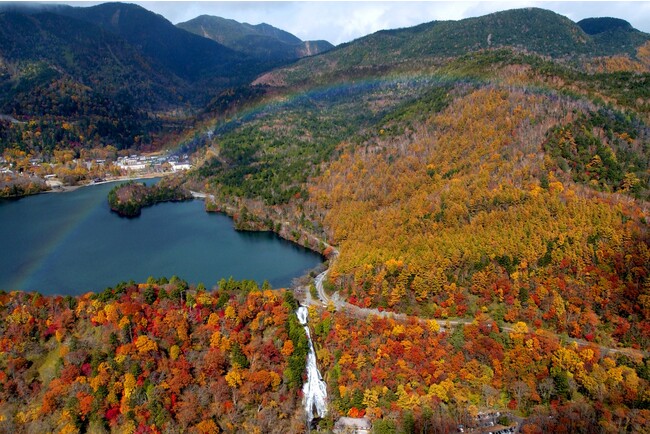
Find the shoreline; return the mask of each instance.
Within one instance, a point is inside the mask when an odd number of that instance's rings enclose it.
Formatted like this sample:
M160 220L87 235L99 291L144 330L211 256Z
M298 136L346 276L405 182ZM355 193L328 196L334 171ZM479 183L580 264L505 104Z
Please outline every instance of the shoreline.
M337 248L318 236L302 228L299 229L300 236L296 239L293 235L289 222L281 221L271 218L274 224L274 228L246 228L238 227L237 215L239 210L232 205L224 203L218 203L214 195L201 191L188 190L195 200L200 200L205 202L205 211L209 213L216 212L224 215L230 218L233 222L235 231L248 232L268 232L274 234L280 238L311 251L319 255L328 263L337 257L339 253ZM215 205L218 209L211 210L207 209L208 201ZM324 252L329 248L333 249L327 256ZM280 226L280 230L276 229L278 223ZM305 242L299 241L304 238Z
M81 188L105 184L117 182L129 181L133 181L141 179L146 179L161 178L169 175L175 172L164 172L162 173L149 173L141 175L135 176L123 176L116 178L102 181L76 185L63 185L52 188L49 190L43 191L37 194L58 193L65 193L74 191Z
M283 240L317 254L321 257L322 262L317 266L296 277L299 281L309 276L313 272L322 272L324 266L328 268L329 261L335 258L338 253L337 249L326 241L303 229L299 230L300 236L296 239L288 228L288 222L274 220L275 224L279 223L281 228L278 232L275 228L258 229L237 227L237 208L221 202L216 210L208 210L204 204L204 211L208 213L216 212L229 218L233 222L234 230L240 232L268 232ZM123 176L98 182L93 182L77 185L58 186L46 191L42 191L36 194L51 193L64 193L71 192L84 187L120 182L159 178L171 175L176 172L164 172L162 173L147 173L133 176ZM189 190L193 200L199 200L205 203L211 202L217 204L216 198L211 194L201 191ZM297 288L290 284L285 287L289 290L300 290L300 283ZM325 255L324 251L329 247L333 249L333 255Z

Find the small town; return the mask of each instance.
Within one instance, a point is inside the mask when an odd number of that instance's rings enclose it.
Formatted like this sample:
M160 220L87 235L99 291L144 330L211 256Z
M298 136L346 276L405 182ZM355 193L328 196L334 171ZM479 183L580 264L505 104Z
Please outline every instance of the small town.
M189 170L193 167L187 154L179 155L169 153L117 155L93 155L100 158L89 158L88 154L74 159L70 153L60 153L55 151L54 156L48 161L42 158L35 157L13 149L6 151L0 158L0 197L16 197L46 191L66 191L81 186L124 179L160 176L171 173Z

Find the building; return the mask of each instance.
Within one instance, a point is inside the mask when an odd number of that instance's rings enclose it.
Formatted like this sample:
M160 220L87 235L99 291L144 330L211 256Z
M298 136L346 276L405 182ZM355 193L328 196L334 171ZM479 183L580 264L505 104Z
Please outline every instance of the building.
M116 165L120 168L124 170L139 171L147 169L148 164L146 161L140 158L136 158L132 157L128 158L120 157L122 158L118 158Z
M337 434L370 434L372 430L372 425L369 419L364 417L362 418L340 417L336 422L334 426L333 432Z
M185 171L191 169L192 166L188 163L179 163L171 162L171 167L173 172L181 171Z

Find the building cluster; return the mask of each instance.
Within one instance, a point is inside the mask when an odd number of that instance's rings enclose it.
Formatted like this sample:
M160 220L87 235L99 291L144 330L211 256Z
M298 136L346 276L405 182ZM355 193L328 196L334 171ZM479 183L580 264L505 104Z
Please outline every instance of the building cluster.
M4 157L0 156L0 174L12 174L13 172L9 166L7 161Z
M370 434L372 431L372 424L370 420L365 417L360 418L344 417L340 417L336 422L334 426L333 432L336 434Z
M188 155L166 155L141 155L119 156L116 161L101 159L79 160L71 160L72 167L81 168L89 173L89 180L102 181L105 175L116 176L120 174L129 176L149 174L160 174L172 172L186 171L192 168ZM65 181L59 178L58 168L63 167L60 163L50 163L47 168L43 170L44 161L40 158L31 158L28 165L25 161L18 165L0 154L0 176L7 180L23 178L41 178L51 187L61 187ZM99 168L99 172L94 171Z
M0 156L0 174L13 174L19 171L15 168L13 164L8 161L4 157ZM36 169L40 167L43 162L42 158L30 158L29 163L32 169Z
M191 169L192 165L190 164L188 155L184 155L180 157L176 155L169 156L165 155L158 156L136 155L132 155L127 157L119 157L115 163L116 166L123 170L130 171L149 171L162 172L170 170L174 172L183 171Z

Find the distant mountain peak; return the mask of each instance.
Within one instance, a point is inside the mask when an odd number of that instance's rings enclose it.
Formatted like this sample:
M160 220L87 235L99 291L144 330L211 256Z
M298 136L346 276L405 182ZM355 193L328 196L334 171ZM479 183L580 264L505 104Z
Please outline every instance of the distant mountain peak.
M200 36L216 41L234 50L271 62L293 60L303 57L320 53L333 48L331 43L324 41L303 41L292 34L266 23L252 25L248 23L241 23L234 20L216 16L202 15L189 21L177 24L177 27Z

